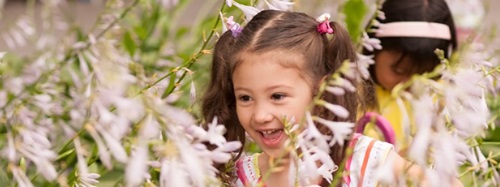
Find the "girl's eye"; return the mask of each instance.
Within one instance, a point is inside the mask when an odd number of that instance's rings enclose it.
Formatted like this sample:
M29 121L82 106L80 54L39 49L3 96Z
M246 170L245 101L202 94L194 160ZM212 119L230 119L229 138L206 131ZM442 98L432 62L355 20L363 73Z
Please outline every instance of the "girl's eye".
M251 100L251 97L247 95L243 95L239 97L239 100L245 102L247 102Z
M274 100L281 100L285 98L287 96L285 94L279 93L274 93L276 94L272 94L271 99Z
M394 72L399 75L405 75L409 73L410 72L406 69L399 67L393 67L393 72Z
M404 71L399 69L395 69L394 73L395 71L395 73L400 75L404 75L406 73Z

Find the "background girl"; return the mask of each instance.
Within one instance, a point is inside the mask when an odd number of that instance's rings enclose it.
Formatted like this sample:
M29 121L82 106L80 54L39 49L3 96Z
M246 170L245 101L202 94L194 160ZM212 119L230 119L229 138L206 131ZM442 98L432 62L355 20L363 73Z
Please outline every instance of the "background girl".
M457 48L456 32L452 16L449 8L444 0L388 0L384 2L381 11L385 14L385 19L378 18L380 25L375 33L370 36L381 40L382 49L374 51L374 56L375 64L369 68L374 83L372 89L375 91L368 91L369 94L375 93L375 99L372 95L368 97L368 103L372 109L378 112L386 118L394 129L396 136L396 147L398 151L406 149L410 143L410 136L412 129L408 126L403 125L402 117L404 112L397 103L391 96L391 91L397 84L406 82L413 75L432 71L440 62L435 52L436 48L444 51L445 57L449 57L452 51ZM367 126L364 133L372 137L378 137L372 126ZM409 104L405 103L406 111L410 110ZM369 54L372 52L364 52Z

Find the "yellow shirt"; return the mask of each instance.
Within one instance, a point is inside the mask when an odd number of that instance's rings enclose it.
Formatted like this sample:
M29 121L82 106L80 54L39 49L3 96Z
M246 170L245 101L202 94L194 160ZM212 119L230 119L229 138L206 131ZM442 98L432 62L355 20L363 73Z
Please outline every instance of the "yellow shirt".
M401 106L399 106L397 100L391 97L391 92L384 89L380 86L376 84L375 88L377 101L378 103L377 111L372 111L378 113L387 119L390 123L395 133L396 137L396 143L395 147L398 152L402 151L407 149L410 144L410 136L411 132L410 123L412 119L411 111L411 107L409 103L401 98ZM371 123L365 127L364 134L368 136L372 137L376 139L383 140L383 137L381 133L377 132L376 127ZM404 116L407 116L406 121Z

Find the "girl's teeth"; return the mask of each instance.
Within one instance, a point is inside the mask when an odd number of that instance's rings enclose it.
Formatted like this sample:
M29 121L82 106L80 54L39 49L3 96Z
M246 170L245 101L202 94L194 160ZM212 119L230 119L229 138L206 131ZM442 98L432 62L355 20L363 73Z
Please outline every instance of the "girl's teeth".
M263 134L266 135L270 134L278 130L269 130L267 131L262 131Z

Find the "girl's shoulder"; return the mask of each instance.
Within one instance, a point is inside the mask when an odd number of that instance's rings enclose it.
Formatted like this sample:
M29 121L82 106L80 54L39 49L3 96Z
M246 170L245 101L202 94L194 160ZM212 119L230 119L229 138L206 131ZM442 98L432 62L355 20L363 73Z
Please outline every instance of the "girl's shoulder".
M236 175L237 177L236 186L240 187L247 186L256 186L258 182L259 182L261 177L260 172L258 165L258 159L259 153L254 153L256 154L242 156L236 163Z
M352 142L353 146L353 152L352 156L348 161L346 168L349 172L349 176L345 179L348 186L358 186L359 183L362 186L376 186L378 177L376 172L380 167L384 165L389 154L393 149L393 145L382 141L376 140L370 137L361 135L356 133Z

